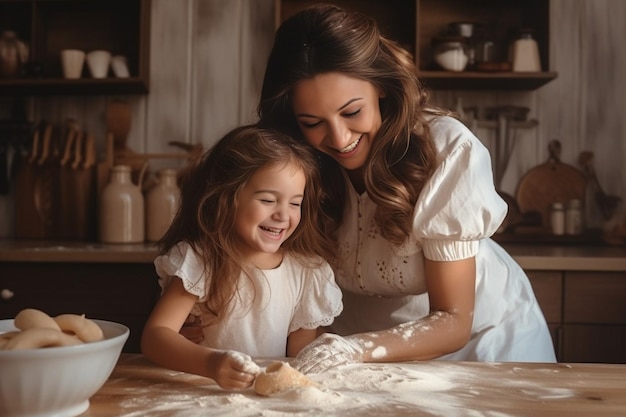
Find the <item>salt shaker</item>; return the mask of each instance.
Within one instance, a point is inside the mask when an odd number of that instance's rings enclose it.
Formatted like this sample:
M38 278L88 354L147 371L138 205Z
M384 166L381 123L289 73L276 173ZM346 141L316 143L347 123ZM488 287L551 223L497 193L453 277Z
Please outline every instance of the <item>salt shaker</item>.
M179 207L180 194L180 190L177 184L177 171L174 169L162 169L157 173L158 183L146 194L146 240L153 242L158 241L165 233L169 227Z
M583 220L582 203L580 199L573 199L568 202L565 218L566 230L566 234L571 235L577 235L582 233L583 229Z
M564 208L563 204L559 202L554 202L551 207L550 218L550 224L553 235L563 235L565 231L565 215Z

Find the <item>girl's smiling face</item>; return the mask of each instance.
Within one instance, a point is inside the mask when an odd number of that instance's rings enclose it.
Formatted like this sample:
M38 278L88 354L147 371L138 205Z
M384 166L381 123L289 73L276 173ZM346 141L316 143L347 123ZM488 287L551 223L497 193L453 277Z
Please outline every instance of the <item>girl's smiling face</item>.
M293 234L301 219L301 207L303 199L306 179L303 171L291 163L273 163L257 170L242 189L237 199L237 206L235 216L235 228L240 244L238 248L245 259L258 267L266 269L276 267L280 262L282 255L278 252L283 242Z
M372 83L335 72L316 75L312 78L303 80L297 83L292 90L292 99L294 114L301 130L308 143L316 149L332 157L347 170L355 170L363 166L371 149L371 145L381 125L381 116L379 100L382 96Z

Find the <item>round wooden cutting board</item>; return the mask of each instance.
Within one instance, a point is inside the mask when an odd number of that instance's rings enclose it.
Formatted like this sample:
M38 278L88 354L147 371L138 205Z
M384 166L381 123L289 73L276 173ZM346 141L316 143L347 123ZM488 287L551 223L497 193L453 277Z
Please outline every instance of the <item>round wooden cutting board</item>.
M550 228L550 211L553 203L560 202L565 206L571 199L579 199L584 203L587 180L585 175L575 167L561 162L559 158L560 152L560 143L553 141L549 144L550 156L548 161L531 169L521 178L516 191L516 199L521 212L538 211L541 215L542 223L541 227L542 231L549 232Z

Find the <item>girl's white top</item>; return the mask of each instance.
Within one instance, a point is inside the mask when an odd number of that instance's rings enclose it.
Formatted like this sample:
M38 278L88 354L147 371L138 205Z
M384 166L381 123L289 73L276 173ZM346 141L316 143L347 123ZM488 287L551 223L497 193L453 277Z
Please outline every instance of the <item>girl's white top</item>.
M285 357L287 336L292 332L299 329L312 329L322 326L328 326L342 310L342 294L335 282L332 270L326 262L321 261L320 267L312 268L305 266L294 257L285 255L281 265L271 270L256 270L254 276L250 278L242 274L238 279L238 291L233 299L227 316L217 324L204 327L204 338L203 345L218 349L239 351L254 357ZM164 289L172 279L181 279L185 289L199 298L191 313L200 318L203 325L207 324L210 316L204 303L210 284L211 277L203 273L203 264L201 259L188 243L181 242L166 254L155 259L155 265L161 288Z
M492 361L555 361L553 345L546 323L526 275L518 264L498 245L490 239L505 218L508 206L495 190L489 152L463 123L449 117L438 117L431 121L432 134L438 152L437 169L426 184L414 208L412 235L402 246L394 246L381 237L374 220L376 206L366 193L359 195L346 178L348 194L342 226L339 231L341 260L334 267L337 281L344 291L344 311L335 321L333 329L343 335L387 328L424 317L430 311L424 273L424 260L451 261L476 257L476 294L472 336L468 344L457 352L443 356L442 359ZM429 330L428 326L421 326L421 331Z

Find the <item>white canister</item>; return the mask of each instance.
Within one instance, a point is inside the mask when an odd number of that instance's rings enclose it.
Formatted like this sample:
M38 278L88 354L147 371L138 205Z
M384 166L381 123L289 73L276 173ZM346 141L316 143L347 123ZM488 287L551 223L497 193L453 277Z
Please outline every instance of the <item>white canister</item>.
M512 44L510 48L510 56L512 63L512 70L515 72L541 72L541 66L539 50L536 40L533 37L531 30L523 30L518 37Z
M152 242L156 242L165 234L178 210L180 202L180 190L177 184L177 171L174 169L162 169L157 174L158 183L146 194L146 240Z
M145 237L144 210L144 200L140 185L135 185L131 178L131 166L117 165L111 169L110 181L104 188L100 196L99 203L99 238L102 243L140 243L144 241Z

